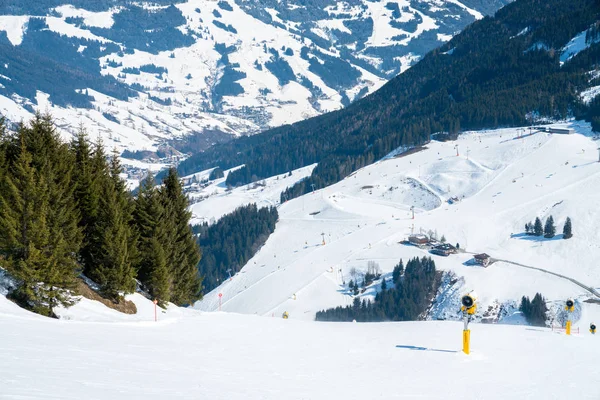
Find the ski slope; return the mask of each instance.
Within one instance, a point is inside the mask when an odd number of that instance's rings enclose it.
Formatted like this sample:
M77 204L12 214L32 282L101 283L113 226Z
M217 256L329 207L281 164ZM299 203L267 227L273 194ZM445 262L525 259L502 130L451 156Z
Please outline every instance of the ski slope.
M203 184L197 183L209 178L212 169L193 174L182 178L184 183L184 188L192 204L190 208L192 215L191 224L198 224L206 222L213 223L224 215L232 212L237 208L254 202L259 207L275 206L279 203L281 192L310 175L316 164L294 170L291 174L284 174L272 177L263 181L234 188L227 188L225 181L229 172L238 168L234 168L224 171L224 177Z
M222 293L222 310L268 316L279 316L285 311L290 312L290 318L312 320L318 310L353 303L347 285L350 279L361 280L370 260L378 263L387 279L398 260L429 255L426 251L399 243L413 232L435 232L467 252L447 257L433 256L438 268L455 275L457 279L452 288L444 287L437 300L446 306L428 318L454 318L459 296L470 289L480 294L481 311L512 306L524 295L532 297L538 291L558 307L570 295L583 300L594 296L590 291L566 279L515 264L539 268L574 279L591 288L600 288L600 274L596 261L600 256L600 210L598 145L587 124L565 123L578 133L571 135L560 135L514 129L464 133L457 141L429 143L424 150L398 157L390 157L360 170L337 184L279 205L280 220L274 232L263 247L238 274L207 295L194 306L202 310L218 310L218 293ZM524 225L539 216L544 221L550 214L554 217L558 234L553 240L524 235ZM494 258L517 263L495 262L485 269L472 265L472 253L486 252ZM567 216L572 219L574 238L562 241L562 227ZM381 283L379 279L361 296L373 298ZM201 203L193 209L198 216L204 212ZM446 201L456 196L462 200L451 205ZM416 217L412 220L411 207L415 207Z
M182 309L154 322L148 300L136 299L140 316L106 318L108 313L78 305L72 308L71 320L54 320L28 313L0 296L0 398L7 399L186 399L262 399L355 399L374 398L433 399L499 399L560 398L597 399L600 393L597 383L600 379L600 371L594 366L600 355L599 339L585 331L570 337L542 328L501 325L471 324L471 355L460 353L462 324L453 322L369 323L320 323L221 313L206 313Z

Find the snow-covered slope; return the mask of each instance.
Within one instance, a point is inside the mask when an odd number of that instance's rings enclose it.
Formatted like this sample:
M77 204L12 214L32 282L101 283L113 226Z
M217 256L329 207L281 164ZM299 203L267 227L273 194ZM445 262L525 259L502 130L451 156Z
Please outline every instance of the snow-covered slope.
M211 170L200 172L183 178L184 188L192 204L190 208L192 215L191 225L206 222L212 223L241 206L254 203L259 207L275 206L279 203L280 193L288 187L309 176L317 164L291 171L291 174L284 174L251 184L233 188L227 188L225 181L227 175L231 170L224 171L224 177L212 181L208 181Z
M313 319L317 310L352 303L347 285L350 279L357 280L366 270L369 261L377 262L388 279L394 265L401 259L427 255L426 251L399 243L413 232L432 232L467 251L450 257L433 256L439 269L454 273L457 281L452 288L445 287L438 300L447 306L433 311L429 318L448 318L456 312L458 297L466 291L475 289L481 297L480 316L490 307L494 309L540 292L551 301L561 302L568 296L580 297L582 301L592 295L586 287L600 288L600 275L595 262L599 255L600 196L596 189L600 182L597 143L586 124L569 123L578 134L561 135L517 129L464 133L457 141L429 143L425 149L409 155L388 158L358 171L337 184L278 206L280 219L274 232L264 246L232 280L227 280L195 306L203 310L215 310L218 306L218 293L222 293L222 310L271 316L288 311L293 319ZM544 220L552 214L559 234L552 240L524 235L524 225L538 217ZM472 253L486 252L499 261L486 268L472 266ZM567 216L573 220L574 238L562 241L562 227ZM194 204L194 214L210 213L208 203ZM539 268L577 280L583 287L565 278L531 269L526 266ZM362 296L373 297L381 282L377 281ZM446 201L457 196L460 201L451 205ZM410 210L412 206L416 212L414 221Z
M546 329L496 325L471 324L471 355L460 353L462 324L453 322L376 323L366 324L309 322L219 313L202 313L187 309L176 317L154 323L152 313L143 321L114 320L105 322L52 320L27 313L0 296L1 398L62 399L245 399L363 399L367 398L472 399L561 398L598 399L600 372L594 366L600 356L599 340L584 330L572 338ZM94 315L85 310L80 316Z
M407 68L428 51L449 39L466 25L506 4L508 0L482 1L413 1L321 0L316 2L204 0L133 2L114 0L82 7L81 2L65 0L60 6L24 2L13 5L0 5L0 95L0 113L14 122L28 119L34 111L50 111L65 132L73 132L83 123L93 136L101 135L109 148L136 150L156 150L157 145L174 138L201 133L225 136L255 133L269 127L290 123L336 109L379 88L384 82Z

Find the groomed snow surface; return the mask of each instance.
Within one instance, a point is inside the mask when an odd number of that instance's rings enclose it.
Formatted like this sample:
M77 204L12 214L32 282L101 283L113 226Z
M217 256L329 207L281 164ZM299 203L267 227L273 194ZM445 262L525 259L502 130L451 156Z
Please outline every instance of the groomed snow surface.
M392 398L413 399L598 399L600 370L594 367L600 355L599 338L585 332L569 337L546 329L517 326L472 324L471 355L461 353L462 324L454 322L370 323L320 323L221 313L202 313L193 309L159 315L159 322L154 322L150 301L134 298L141 314L126 321L116 318L110 322L53 320L27 313L0 295L0 399L146 399L388 399ZM104 314L79 305L74 307L71 316L89 319Z

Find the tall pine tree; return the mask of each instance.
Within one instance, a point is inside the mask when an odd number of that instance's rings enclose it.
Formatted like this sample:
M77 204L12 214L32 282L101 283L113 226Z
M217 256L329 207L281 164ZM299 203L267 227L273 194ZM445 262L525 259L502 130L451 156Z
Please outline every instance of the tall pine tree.
M536 236L542 236L543 234L543 226L541 221L539 217L536 217L534 224L533 230L533 234Z
M93 154L92 147L84 130L81 128L77 135L71 143L71 150L75 158L75 165L73 177L74 185L74 196L80 216L79 225L83 233L83 241L80 256L80 262L84 267L84 271L88 272L95 259L94 255L98 244L98 235L96 235L97 222L100 204L101 190L99 178L105 170L105 159L101 141L96 146L96 152L99 154ZM95 157L92 156L99 156L99 159Z
M98 214L93 229L93 248L91 264L86 266L86 272L90 278L98 283L103 294L115 301L119 300L122 293L132 293L135 289L135 280L136 272L134 267L135 257L137 252L132 222L132 205L124 183L119 175L121 171L117 156L112 157L110 167L106 161L100 142L96 147L92 163L100 191L100 196Z
M568 239L572 237L572 225L570 217L567 217L563 228L563 239Z
M164 247L167 240L165 225L165 211L157 190L154 185L154 177L150 173L147 178L141 183L135 203L135 220L139 237L138 247L141 255L138 260L138 277L153 298L158 300L161 305L170 300L171 279Z
M544 229L544 237L549 238L551 238L555 236L556 230L554 223L553 217L550 215L546 221Z
M0 193L0 248L5 258L3 263L7 269L20 283L14 295L20 303L44 315L52 315L54 306L72 303L68 291L75 288L78 267L76 256L81 244L81 235L78 226L78 215L73 196L73 187L71 179L72 159L67 146L61 142L49 117L37 115L28 126L22 124L13 138L3 138L2 148L6 153L10 169L2 181Z
M171 296L171 301L177 304L190 304L201 298L201 280L197 267L201 254L190 226L191 213L187 209L189 203L184 193L175 168L171 168L166 177L160 192L164 204L167 235L172 240L168 243L167 256L167 261L172 279Z

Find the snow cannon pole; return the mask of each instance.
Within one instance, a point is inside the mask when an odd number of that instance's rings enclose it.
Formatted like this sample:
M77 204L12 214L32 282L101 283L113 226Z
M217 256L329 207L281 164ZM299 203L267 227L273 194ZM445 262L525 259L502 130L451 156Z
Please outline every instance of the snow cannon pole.
M468 355L470 352L470 330L468 325L473 315L475 314L477 306L476 303L477 296L473 291L468 294L463 296L461 300L462 305L460 309L463 315L464 328L463 331L463 352Z
M470 330L466 329L468 330L463 330L463 352L468 355L469 353L470 355Z
M565 310L567 311L567 315L566 330L565 328L566 335L571 335L571 324L572 326L571 317L572 313L574 310L574 303L573 299L569 298L566 302Z
M154 310L155 322L157 322L157 303L158 303L157 299L154 299L153 302L154 306Z

